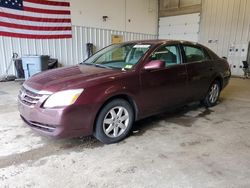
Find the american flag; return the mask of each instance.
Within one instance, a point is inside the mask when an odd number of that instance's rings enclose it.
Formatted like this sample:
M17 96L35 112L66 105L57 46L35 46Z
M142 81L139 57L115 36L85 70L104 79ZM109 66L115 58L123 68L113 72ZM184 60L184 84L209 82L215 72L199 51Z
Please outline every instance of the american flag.
M70 3L62 0L0 0L0 36L5 36L23 38L44 39L72 38L71 28Z

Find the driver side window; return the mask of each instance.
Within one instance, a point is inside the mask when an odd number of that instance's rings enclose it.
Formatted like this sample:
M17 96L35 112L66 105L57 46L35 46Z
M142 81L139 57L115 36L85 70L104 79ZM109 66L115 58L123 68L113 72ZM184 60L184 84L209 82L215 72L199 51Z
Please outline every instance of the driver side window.
M179 48L175 45L169 45L161 47L154 52L151 57L151 60L160 60L164 62L165 62L166 67L169 66L173 65L180 64L180 57Z

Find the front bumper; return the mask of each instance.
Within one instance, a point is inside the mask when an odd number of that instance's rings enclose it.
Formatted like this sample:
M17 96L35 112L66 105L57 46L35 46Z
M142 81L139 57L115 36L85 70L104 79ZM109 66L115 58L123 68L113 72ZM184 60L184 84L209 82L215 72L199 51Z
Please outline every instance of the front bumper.
M18 98L18 108L20 115L24 122L34 130L41 134L58 138L72 137L85 136L91 135L93 132L93 128L94 120L96 112L95 109L95 105L87 105L89 104L81 105L76 105L74 104L70 106L66 107L46 109L41 106L48 96L43 96L33 91L32 92L26 88L22 88L25 92L20 91ZM22 94L25 93L25 95Z
M19 108L20 115L24 122L34 130L39 133L45 135L57 138L75 137L82 136L87 136L92 134L93 130L93 119L90 115L91 110L87 107L78 107L74 106L65 108L55 109L44 109L35 107L31 108L22 103L19 99L18 106L18 110Z

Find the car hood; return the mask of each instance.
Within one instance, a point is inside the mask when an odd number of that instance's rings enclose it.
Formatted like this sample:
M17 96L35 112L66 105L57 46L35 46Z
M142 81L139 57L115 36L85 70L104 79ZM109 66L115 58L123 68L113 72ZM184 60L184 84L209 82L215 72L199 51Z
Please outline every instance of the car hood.
M51 70L46 71L33 76L23 84L27 86L40 91L42 90L52 92L56 92L61 90L78 88L81 87L86 87L89 85L91 85L107 81L115 78L113 77L120 74L121 70L101 68L88 65L78 65L76 66L67 67L63 68L59 68Z

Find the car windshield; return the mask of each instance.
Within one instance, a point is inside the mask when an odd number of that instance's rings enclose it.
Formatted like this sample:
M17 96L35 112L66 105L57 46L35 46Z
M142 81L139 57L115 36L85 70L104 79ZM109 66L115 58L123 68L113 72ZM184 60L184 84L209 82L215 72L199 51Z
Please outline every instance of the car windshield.
M117 44L111 45L101 50L83 62L85 64L92 65L100 67L108 68L125 69L131 69L135 66L148 50L149 49L151 45L149 44L142 44L130 43L128 44Z

